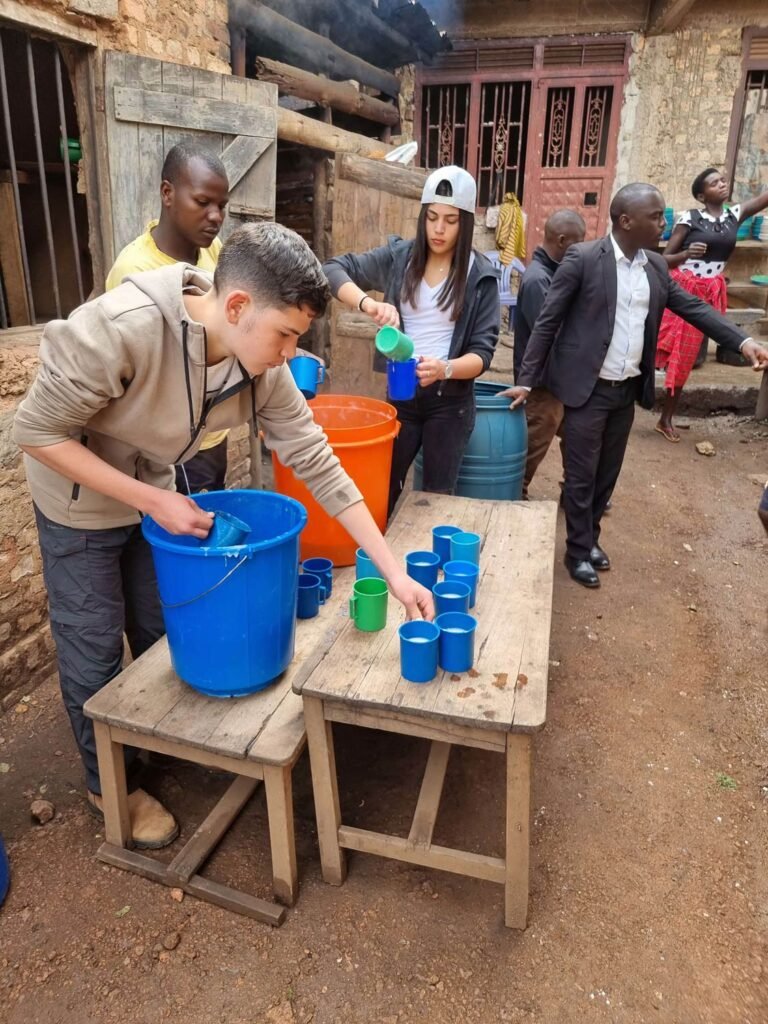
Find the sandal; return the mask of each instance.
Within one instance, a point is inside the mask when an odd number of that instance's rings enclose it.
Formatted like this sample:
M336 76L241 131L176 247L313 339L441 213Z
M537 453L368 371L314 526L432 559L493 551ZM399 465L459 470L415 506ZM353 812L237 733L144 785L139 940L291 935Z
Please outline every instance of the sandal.
M654 426L654 430L664 436L666 440L672 443L680 443L681 438L672 427L666 428L659 423Z

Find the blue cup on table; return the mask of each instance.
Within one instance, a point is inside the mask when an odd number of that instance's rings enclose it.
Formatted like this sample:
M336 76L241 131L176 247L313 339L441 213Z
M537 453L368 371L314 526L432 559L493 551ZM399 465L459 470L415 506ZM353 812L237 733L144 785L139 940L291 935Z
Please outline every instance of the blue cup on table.
M438 647L438 660L440 668L445 671L457 673L469 671L474 664L474 641L477 623L476 618L466 613L450 612L438 616L435 620L440 632Z
M412 358L402 362L387 359L387 380L388 398L395 400L406 401L415 398L417 383L416 367L419 359Z
M439 566L439 556L430 551L417 551L406 554L405 560L407 572L409 576L427 588L431 590L437 581Z
M230 513L216 510L208 536L200 542L203 547L228 547L242 545L251 531L249 525Z
M319 557L314 557L306 560L302 563L302 569L304 573L314 574L319 577L326 592L326 598L330 597L332 592L333 577L332 575L333 563L330 559Z
M325 380L325 365L316 358L306 355L300 355L289 360L289 368L297 386L306 399L310 399L316 396L318 386Z
M450 541L451 551L450 560L455 561L457 560L471 562L479 566L480 554L481 538L477 533L460 532L451 536Z
M445 562L451 560L451 553L450 544L452 536L463 532L460 527L449 525L440 525L432 528L432 545L433 551L440 557L440 567L442 568Z
M423 620L414 620L403 623L398 630L400 642L401 676L411 682L418 683L427 683L435 678L438 668L438 649L440 630L434 623Z
M358 548L355 553L356 579L371 578L376 578L383 579L382 575L377 568L374 562L370 559L362 548Z
M435 601L436 614L438 615L450 612L468 613L471 590L469 584L455 580L445 580L434 585L432 590Z
M298 579L297 618L302 619L314 618L318 613L320 606L325 603L327 592L320 577L311 573L300 573Z
M479 567L475 564L470 562L458 560L452 560L445 563L443 569L445 581L457 581L469 585L470 589L470 594L469 607L473 608L476 602Z

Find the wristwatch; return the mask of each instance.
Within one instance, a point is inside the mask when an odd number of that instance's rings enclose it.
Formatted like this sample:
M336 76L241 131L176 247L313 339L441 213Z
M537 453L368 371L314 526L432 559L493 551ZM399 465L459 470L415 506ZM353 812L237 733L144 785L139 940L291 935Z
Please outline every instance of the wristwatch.
M453 366L451 360L446 360L445 362L444 379L447 380L451 379L453 372Z

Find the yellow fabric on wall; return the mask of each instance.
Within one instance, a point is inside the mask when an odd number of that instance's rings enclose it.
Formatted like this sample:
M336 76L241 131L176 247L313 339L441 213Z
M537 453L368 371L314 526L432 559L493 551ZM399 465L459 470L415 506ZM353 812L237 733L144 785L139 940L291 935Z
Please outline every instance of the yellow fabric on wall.
M526 255L525 234L523 212L515 193L509 192L505 196L499 211L499 218L495 238L500 261L505 266L512 262L513 257L524 261Z

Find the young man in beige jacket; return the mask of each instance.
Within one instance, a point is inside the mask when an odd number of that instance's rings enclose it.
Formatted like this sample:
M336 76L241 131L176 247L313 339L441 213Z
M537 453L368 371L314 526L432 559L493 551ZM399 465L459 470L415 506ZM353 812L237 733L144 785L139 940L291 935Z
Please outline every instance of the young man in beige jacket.
M14 438L22 448L35 509L63 696L85 768L89 803L100 811L100 787L92 724L83 714L83 703L121 671L124 630L135 658L164 633L150 551L140 531L141 514L149 514L170 533L207 537L211 516L174 489L174 465L194 456L206 431L228 428L258 418L268 444L371 556L409 616L433 617L432 596L410 578L391 553L354 483L344 473L285 364L295 354L298 339L325 310L330 294L317 259L298 235L276 224L251 224L237 230L223 248L213 280L190 265L178 264L130 277L119 287L77 309L67 321L52 321L43 332L38 375L15 418ZM139 847L160 847L174 840L178 830L172 815L135 783L135 750L125 755L133 789L129 800L133 841Z

